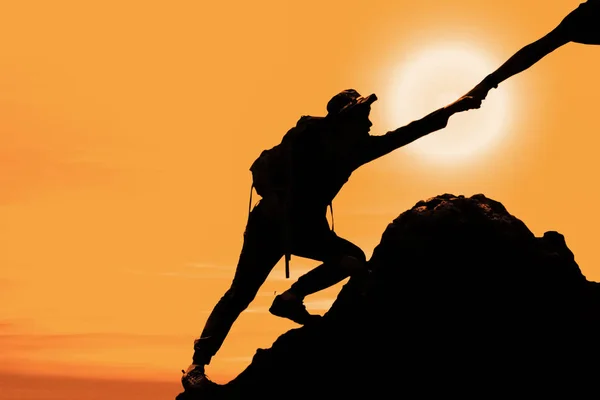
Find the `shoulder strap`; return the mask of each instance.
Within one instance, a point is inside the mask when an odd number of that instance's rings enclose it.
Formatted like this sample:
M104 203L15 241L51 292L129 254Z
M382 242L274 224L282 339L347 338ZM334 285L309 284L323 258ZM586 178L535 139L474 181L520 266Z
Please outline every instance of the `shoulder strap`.
M252 208L252 200L254 185L254 183L251 184L249 200L248 217L248 223L250 219L250 215Z
M333 206L331 201L329 204L329 206L331 214L331 228L332 232L335 232L334 227L334 221Z

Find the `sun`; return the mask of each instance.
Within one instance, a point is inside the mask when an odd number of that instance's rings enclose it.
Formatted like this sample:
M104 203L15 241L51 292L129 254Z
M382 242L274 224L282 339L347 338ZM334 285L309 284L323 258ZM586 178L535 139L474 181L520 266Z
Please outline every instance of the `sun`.
M454 101L466 93L487 75L500 65L493 62L480 51L460 45L445 45L423 51L409 58L395 71L388 95L386 118L392 126L399 127L421 118L433 111ZM456 114L451 117L447 127L421 138L406 146L406 150L415 153L420 157L432 163L453 164L464 162L471 162L475 158L486 157L507 129L509 117L509 95L505 89L492 89L480 108Z

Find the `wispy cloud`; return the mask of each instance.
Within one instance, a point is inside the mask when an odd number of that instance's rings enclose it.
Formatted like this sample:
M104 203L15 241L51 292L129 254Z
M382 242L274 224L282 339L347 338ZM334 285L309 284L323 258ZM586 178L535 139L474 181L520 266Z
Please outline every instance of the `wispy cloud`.
M87 347L99 348L103 348L107 347L111 348L120 347L127 348L133 345L137 346L144 345L152 346L156 345L171 346L176 346L190 339L186 336L168 335L153 335L118 333L84 333L62 334L21 333L17 334L9 333L0 334L0 349L23 350L63 349Z
M122 272L140 275L162 276L166 277L188 279L199 279L203 280L212 279L231 279L235 273L236 265L223 265L207 263L192 262L170 271L147 271L129 268L122 270ZM287 281L291 283L317 266L307 266L306 260L302 264L296 263L290 267L290 277L286 279L284 267L276 265L267 279L268 282L278 282Z
M268 313L268 307L249 307L248 309L244 310L244 313L257 313L259 314Z
M268 279L271 281L288 281L293 282L300 277L310 271L314 268L307 267L303 267L299 268L298 266L290 266L290 275L289 279L285 277L285 272L284 268L274 269L271 273Z
M30 368L23 368L23 372L5 371L0 371L0 386L2 390L2 399L36 400L43 399L73 399L90 398L85 395L93 393L92 397L96 399L112 399L135 398L150 400L173 398L180 389L177 380L171 377L155 376L143 377L130 377L123 373L116 377L107 377L106 370L95 368L96 375L87 376L83 373L90 373L90 367L69 370L69 373L78 372L75 376L57 376L47 372L55 370L56 366L51 364L43 368L44 373L38 373Z
M306 300L304 303L308 311L317 312L325 311L329 310L329 309L335 300L334 298L322 298L324 299ZM258 314L267 313L270 306L258 307L250 307L243 312L247 313L254 313Z
M33 320L26 318L12 318L8 319L7 318L3 319L0 319L0 338L4 335L13 334L19 334L28 331L32 326Z
M187 263L178 270L154 272L156 271L147 271L127 268L122 272L140 275L148 275L169 277L191 279L200 279L204 280L209 279L213 279L230 278L235 271L235 267L223 266L214 264L202 263Z
M15 326L13 322L11 322L4 320L0 320L0 334L4 333L5 332L11 331L14 327Z
M257 293L257 297L269 297L273 298L278 294L277 291L260 291Z
M252 357L227 357L223 359L223 361L235 363L249 363L252 361Z
M28 148L14 148L9 150L0 151L0 169L7 173L0 175L0 204L6 204L33 196L43 191L54 191L58 189L83 187L87 187L101 183L111 183L117 175L117 171L106 165L93 161L89 161L72 155L60 154Z
M195 263L188 263L184 265L184 266L189 268L207 270L205 269L211 270L215 270L226 271L230 272L235 270L235 266L226 266L213 264L205 263L197 263L193 262Z
M309 301L304 302L308 310L316 310L325 311L330 309L335 300L334 298L324 298L326 299L321 299Z

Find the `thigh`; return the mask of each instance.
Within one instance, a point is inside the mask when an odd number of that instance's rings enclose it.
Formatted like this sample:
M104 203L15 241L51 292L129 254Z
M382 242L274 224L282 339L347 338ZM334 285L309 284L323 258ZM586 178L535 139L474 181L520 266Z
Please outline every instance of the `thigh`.
M251 211L243 237L243 243L236 270L233 282L233 286L240 287L252 287L257 290L264 282L273 268L283 256L283 247L281 231L281 225L269 218L263 213L260 204Z
M352 256L362 261L366 261L366 257L362 249L348 240L341 237L331 230L327 229L313 232L307 235L301 240L293 243L293 254L303 257L308 258L326 263L337 263L345 256Z

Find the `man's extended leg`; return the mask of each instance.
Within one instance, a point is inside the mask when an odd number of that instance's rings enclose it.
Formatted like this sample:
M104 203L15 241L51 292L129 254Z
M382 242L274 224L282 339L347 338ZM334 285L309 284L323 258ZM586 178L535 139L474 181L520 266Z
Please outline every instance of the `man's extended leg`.
M329 231L324 235L311 236L312 240L300 244L294 254L304 257L322 261L322 264L300 277L287 291L276 297L270 310L275 315L288 318L300 324L304 324L314 318L306 309L303 303L304 297L330 287L340 282L349 276L362 274L367 272L365 254L359 247Z
M209 364L213 356L217 353L235 321L254 299L258 291L282 255L279 227L275 222L270 221L261 214L260 205L252 211L244 236L244 241L234 278L230 287L214 308L207 321L199 339L195 340L194 347L193 363L183 377L182 382L186 388L193 387L195 383L204 380L204 366ZM195 374L189 374L192 370Z

